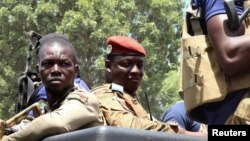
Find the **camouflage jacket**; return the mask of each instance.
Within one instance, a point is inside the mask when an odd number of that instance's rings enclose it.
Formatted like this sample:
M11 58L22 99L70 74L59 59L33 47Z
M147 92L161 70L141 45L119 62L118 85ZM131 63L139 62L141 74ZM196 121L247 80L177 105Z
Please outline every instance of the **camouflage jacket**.
M112 88L111 88L114 83L110 84L104 84L104 85L91 90L92 93L96 95L98 99L101 104L101 109L107 125L121 127L139 129L152 130L157 131L177 133L178 128L176 125L172 125L160 122L161 121L151 121L147 113L141 105L136 98L127 93L122 90L112 90Z
M60 107L50 112L40 116L36 118L28 125L24 129L14 133L8 136L3 136L2 140L5 141L37 141L41 140L46 137L54 135L59 134L65 133L85 128L99 125L103 125L103 122L100 116L99 104L97 99L94 95L82 90L75 89L74 91L70 92L64 100L60 103Z

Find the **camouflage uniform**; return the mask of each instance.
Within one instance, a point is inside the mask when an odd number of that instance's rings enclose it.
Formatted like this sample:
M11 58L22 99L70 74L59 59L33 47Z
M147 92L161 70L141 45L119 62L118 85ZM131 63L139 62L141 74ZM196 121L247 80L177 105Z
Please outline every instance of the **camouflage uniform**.
M148 116L148 115L136 98L127 93L122 90L115 90L110 88L113 84L105 84L90 91L93 93L97 96L98 99L101 104L101 109L105 118L105 121L107 125L120 127L132 128L137 129L142 129L158 131L174 133L177 132L178 128L176 124L171 125L169 124L162 123L158 121L151 121Z
M65 99L60 102L60 107L53 111L39 117L33 120L27 127L20 131L12 134L8 136L5 136L1 139L4 141L29 141L27 140L34 141L41 140L46 137L58 134L65 133L84 128L100 125L104 124L103 123L100 117L99 108L99 104L97 99L94 95L78 89L74 89L73 91L69 93Z

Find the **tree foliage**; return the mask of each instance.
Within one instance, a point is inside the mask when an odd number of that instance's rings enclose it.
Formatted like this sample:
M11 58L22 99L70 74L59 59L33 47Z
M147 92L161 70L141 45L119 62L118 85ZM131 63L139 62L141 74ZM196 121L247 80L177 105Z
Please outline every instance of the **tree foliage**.
M13 0L2 0L0 3L0 50L1 57L0 64L0 86L1 90L0 105L0 118L6 119L13 114L15 96L17 92L17 78L23 72L25 65L26 54L28 43L28 37L27 33L32 30L42 34L57 32L67 35L76 48L81 60L81 76L90 88L99 85L104 82L104 67L103 60L105 55L106 39L112 35L125 35L130 36L138 40L145 48L147 52L145 67L145 76L142 85L138 93L144 105L146 101L142 98L146 91L154 115L158 117L169 104L178 98L177 89L177 83L178 77L176 73L178 64L178 49L180 45L180 35L181 31L183 2L180 0L88 0L21 0L17 1ZM33 60L33 66L36 60Z

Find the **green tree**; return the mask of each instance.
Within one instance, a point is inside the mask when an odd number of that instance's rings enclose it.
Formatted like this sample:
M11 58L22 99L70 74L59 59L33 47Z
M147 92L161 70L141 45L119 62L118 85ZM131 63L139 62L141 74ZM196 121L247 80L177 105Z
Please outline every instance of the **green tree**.
M0 65L0 85L1 91L0 108L0 117L5 119L13 115L14 101L17 90L17 78L23 72L25 65L26 54L28 43L28 37L27 33L31 30L44 34L55 32L66 34L76 48L82 62L81 67L81 76L90 88L99 85L104 82L104 66L103 61L105 54L106 41L107 37L118 34L130 36L136 39L145 47L147 54L145 68L145 77L141 88L138 93L140 97L147 93L153 113L157 118L173 100L173 97L178 97L177 90L175 95L171 85L170 89L166 88L172 80L165 77L172 77L173 73L167 73L170 71L176 72L178 64L178 49L180 45L180 37L181 31L183 2L180 0L90 0L23 0L16 1L12 0L2 0L0 3L0 51L1 56ZM178 80L177 75L174 79Z

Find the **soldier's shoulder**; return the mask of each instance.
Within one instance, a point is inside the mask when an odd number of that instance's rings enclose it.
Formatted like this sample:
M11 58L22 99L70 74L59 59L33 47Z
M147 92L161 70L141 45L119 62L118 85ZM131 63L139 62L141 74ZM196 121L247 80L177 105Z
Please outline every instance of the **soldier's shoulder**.
M114 107L115 104L117 108L118 107L120 106L120 105L118 101L119 101L117 96L115 92L113 92L110 88L111 84L104 84L104 85L97 87L91 90L91 94L92 92L97 98L103 107Z
M91 90L90 92L94 94L95 95L101 95L108 92L111 92L110 88L110 84L106 84L99 86L92 89Z
M78 100L83 103L86 103L87 102L89 98L95 97L96 96L87 91L82 89L76 89L70 93L69 94L66 98L67 100L71 100L73 99Z
M88 91L84 89L75 88L74 91L73 91L68 95L82 95L91 96L89 91Z

